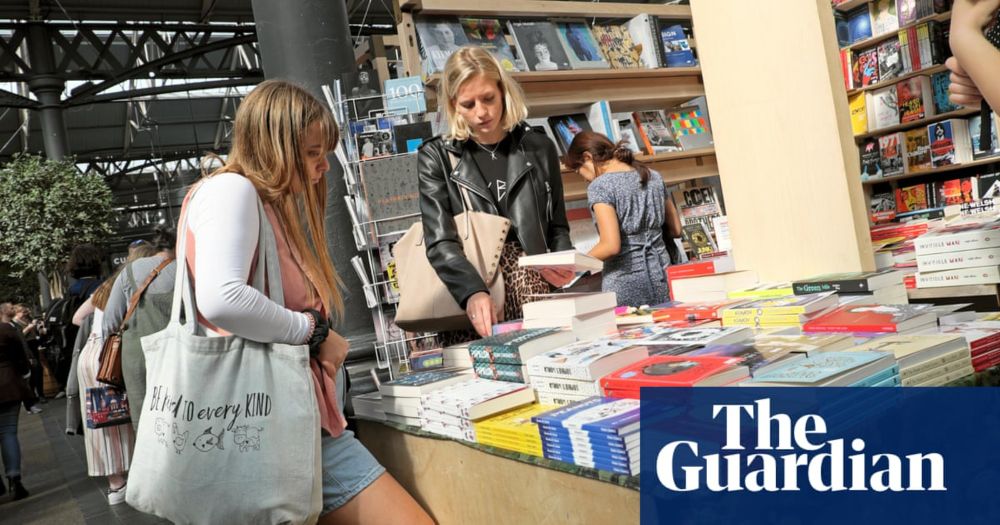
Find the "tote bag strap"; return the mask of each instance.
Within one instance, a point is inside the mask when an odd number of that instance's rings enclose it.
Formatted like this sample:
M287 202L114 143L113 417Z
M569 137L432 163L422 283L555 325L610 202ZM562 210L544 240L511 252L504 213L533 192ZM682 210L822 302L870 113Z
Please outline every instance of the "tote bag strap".
M257 255L257 266L253 280L252 286L280 306L284 306L283 290L276 242L274 232L259 196L257 202L259 221ZM195 335L198 329L195 300L186 259L187 245L187 216L190 210L186 210L178 228L178 247L176 257L178 264L170 319L170 323L180 323L180 312L183 307L185 314L185 323ZM200 183L191 190L190 202L200 187Z

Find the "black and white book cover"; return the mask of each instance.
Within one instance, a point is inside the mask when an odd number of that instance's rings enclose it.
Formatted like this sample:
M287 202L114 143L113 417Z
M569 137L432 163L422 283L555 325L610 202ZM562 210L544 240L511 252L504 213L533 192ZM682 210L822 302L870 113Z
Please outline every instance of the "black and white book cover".
M457 17L415 17L414 21L415 27L420 43L419 48L425 74L429 75L442 72L449 57L461 47L470 44L465 32Z
M532 22L510 22L509 27L515 39L516 46L522 58L526 61L528 68L532 71L551 71L572 69L569 59L560 41L555 23L544 21L534 21Z

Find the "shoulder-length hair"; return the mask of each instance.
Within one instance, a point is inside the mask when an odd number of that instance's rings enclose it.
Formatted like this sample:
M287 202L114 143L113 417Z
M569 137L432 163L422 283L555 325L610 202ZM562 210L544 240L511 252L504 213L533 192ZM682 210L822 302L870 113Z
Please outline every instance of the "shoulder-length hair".
M339 130L329 109L305 89L286 81L269 80L260 84L243 100L235 116L231 149L226 162L208 176L224 173L239 173L251 181L263 201L271 204L291 244L299 253L308 279L317 289L309 288L309 301L314 300L317 292L327 313L342 317L343 301L339 288L340 281L328 252L324 219L327 192L325 178L313 185L308 179L304 158L305 137L309 127L318 122L327 151L333 151L339 139Z
M442 76L439 103L447 118L448 129L443 138L464 141L471 137L471 130L465 120L458 113L456 109L458 91L465 82L479 75L483 75L496 82L502 95L503 105L503 113L501 125L505 131L509 131L526 118L528 113L523 92L519 85L501 66L495 57L483 48L475 46L465 46L454 52L448 59Z

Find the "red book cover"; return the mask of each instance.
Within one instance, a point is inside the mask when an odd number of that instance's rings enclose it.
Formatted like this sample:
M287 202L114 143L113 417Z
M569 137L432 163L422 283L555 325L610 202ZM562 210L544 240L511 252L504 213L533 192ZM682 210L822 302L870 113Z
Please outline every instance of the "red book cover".
M668 279L677 279L704 276L735 271L735 265L731 256L724 256L694 261L676 265L671 265L667 267L667 273Z
M654 356L625 367L604 377L600 381L602 389L620 392L634 392L637 398L640 387L691 387L711 376L730 368L730 357L704 356L693 357L675 356Z
M903 282L906 289L916 289L916 275L909 275L904 277Z
M919 46L919 42L915 25L907 28L907 37L908 45L912 67L912 71L917 71L921 69L921 63Z
M899 324L926 313L926 305L879 305L849 304L840 307L826 314L805 323L802 327L803 332L844 333L868 333L897 332Z
M719 301L697 302L680 303L667 307L658 309L653 312L653 322L678 321L709 320L719 319L721 310L725 308L734 306L746 301L732 300Z
M924 105L923 88L920 77L914 77L897 84L897 101L900 117L902 123L910 122L922 119L927 115L927 109Z

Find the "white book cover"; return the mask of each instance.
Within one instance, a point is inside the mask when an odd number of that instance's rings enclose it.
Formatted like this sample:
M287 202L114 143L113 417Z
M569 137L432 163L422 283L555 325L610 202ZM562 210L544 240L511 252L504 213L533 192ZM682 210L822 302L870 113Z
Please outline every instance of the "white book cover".
M576 250L565 250L563 251L546 253L534 255L525 255L520 257L518 261L518 267L538 268L561 269L572 270L577 273L586 272L590 272L594 273L599 272L603 269L603 261Z
M971 250L1000 247L1000 222L992 222L980 225L964 225L945 228L937 231L927 233L914 240L914 246L918 256L939 253L948 253Z
M529 296L528 301L522 307L523 319L544 318L563 318L579 316L615 308L617 304L617 299L614 292L594 292L592 293L568 293L550 294Z
M583 342L571 345L536 356L528 361L529 371L533 379L537 376L556 377L591 381L595 381L608 373L648 357L648 350L641 346L626 347L619 342L598 341L596 342Z
M627 28L635 45L641 47L640 52L640 59L644 67L651 69L655 69L660 67L660 62L658 59L658 49L654 40L659 35L653 35L652 30L653 25L650 15L646 14L640 14L630 20L627 24Z
M477 408L485 407L488 403L522 391L531 391L531 401L535 401L533 391L525 384L477 378L453 384L432 392L421 397L421 407L426 410L434 410L461 418L476 419L483 416ZM511 408L509 405L503 408Z
M559 394L548 392L540 392L538 394L539 403L560 406L565 406L578 401L584 400L592 396L583 395L563 394Z
M607 136L612 142L617 143L621 138L617 123L612 116L610 105L606 100L600 100L590 105L588 109L587 116L593 130Z
M543 393L549 393L557 396L566 394L584 396L586 397L602 395L601 390L597 381L583 381L568 379L563 379L539 376L531 378L531 385L537 391L540 397Z
M868 108L868 121L870 125L870 130L876 130L898 125L900 124L900 118L897 100L897 94L896 85L886 87L868 92L867 93L866 107Z
M967 285L1000 283L1000 267L996 266L969 268L934 272L916 272L916 278L917 288L926 288Z
M969 250L916 256L918 270L922 272L958 269L1000 265L1000 247L975 250Z
M749 340L754 336L751 329L747 327L731 326L733 327L702 327L678 329L672 330L654 337L652 343L671 343L696 344L705 346L719 344L731 344Z

